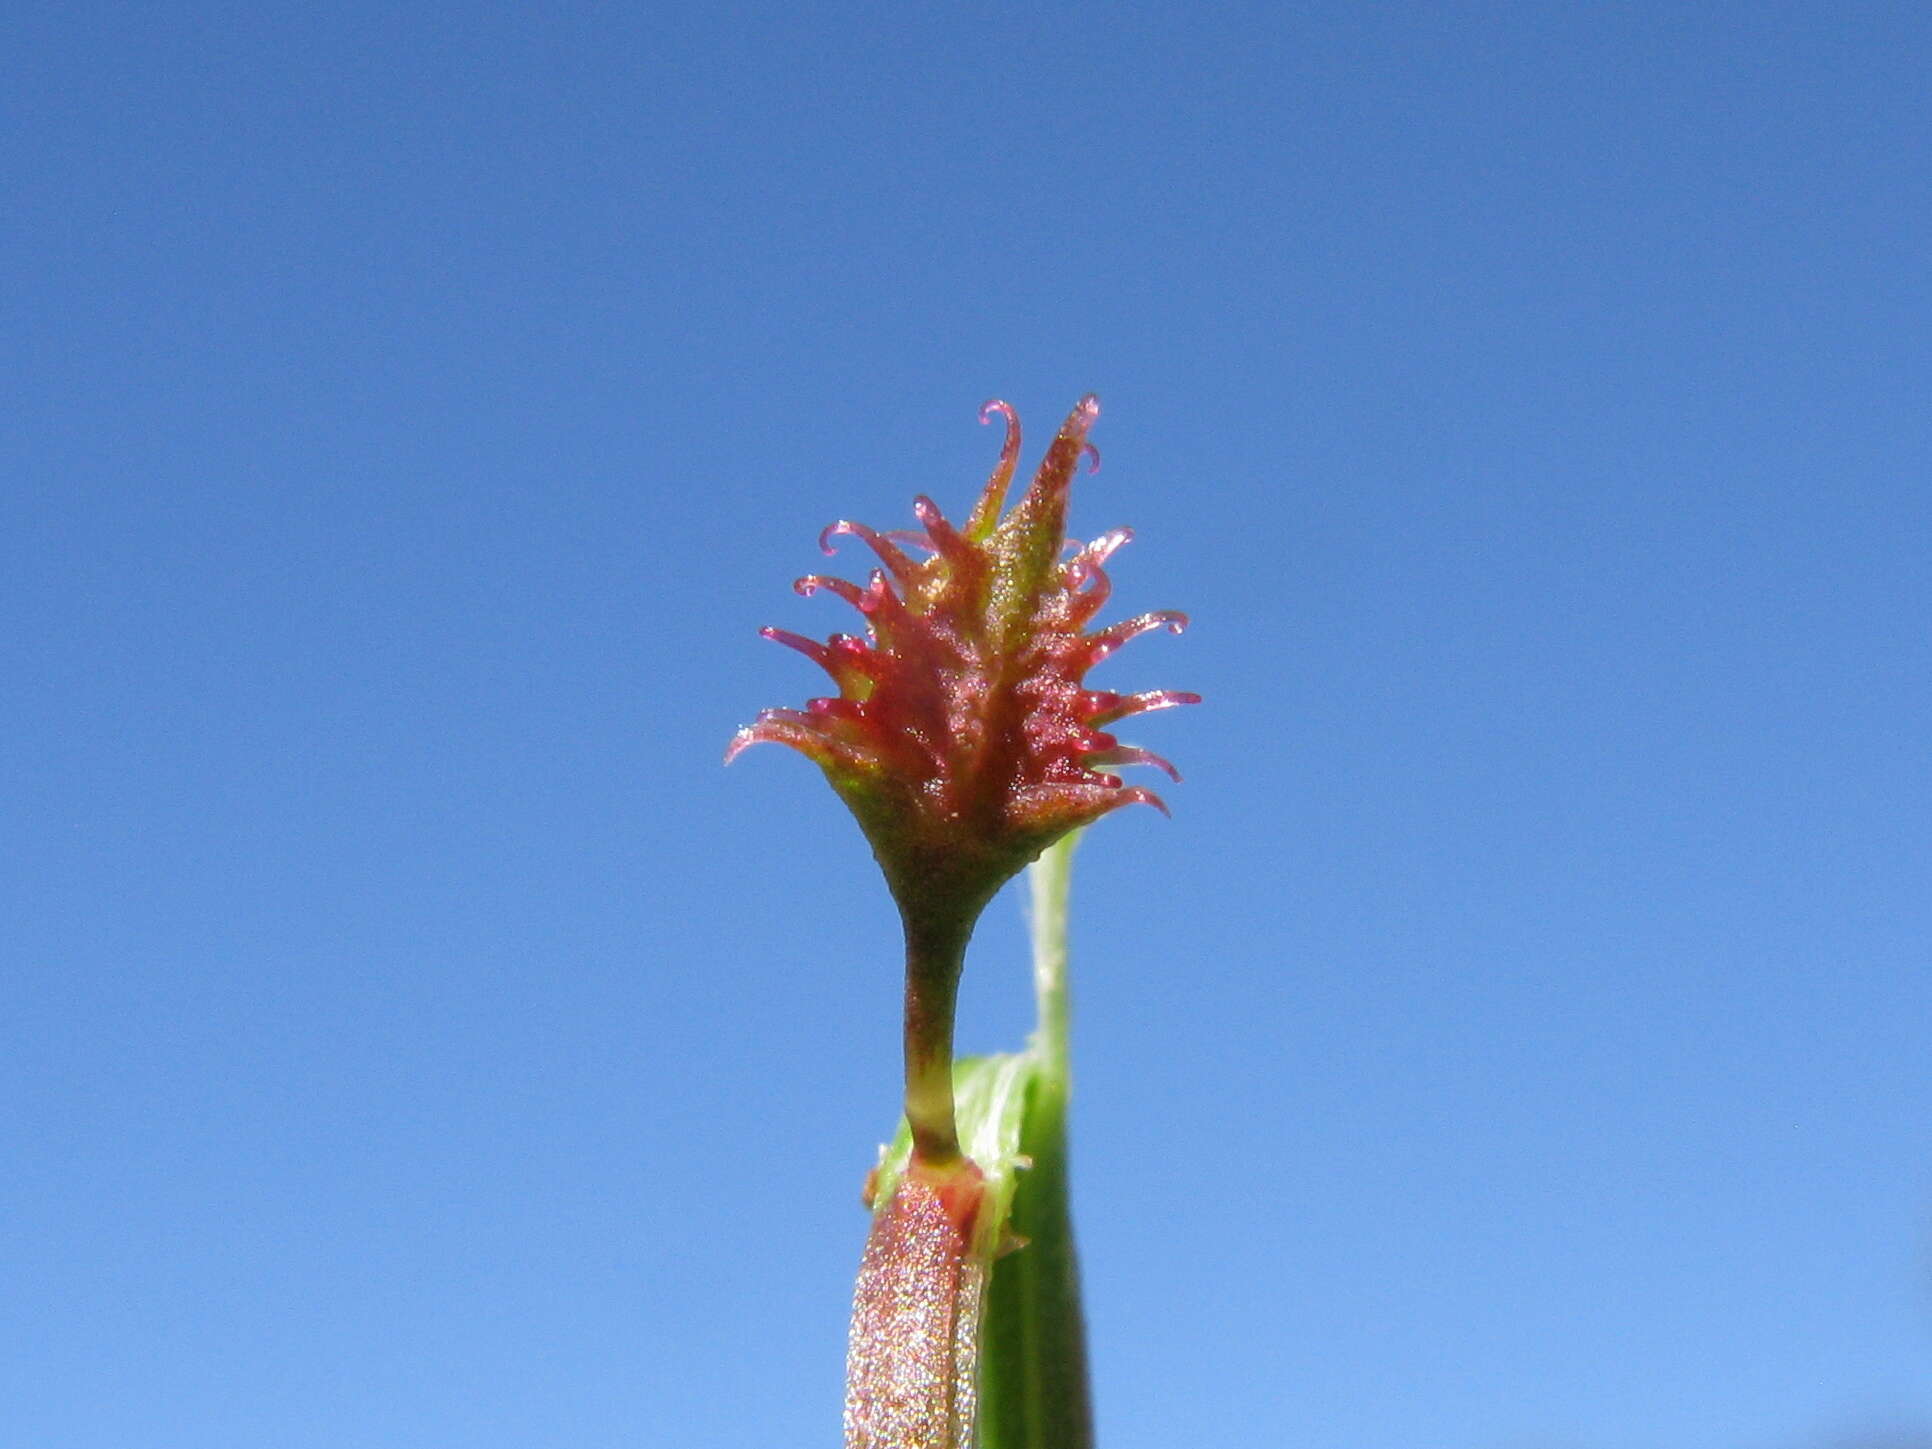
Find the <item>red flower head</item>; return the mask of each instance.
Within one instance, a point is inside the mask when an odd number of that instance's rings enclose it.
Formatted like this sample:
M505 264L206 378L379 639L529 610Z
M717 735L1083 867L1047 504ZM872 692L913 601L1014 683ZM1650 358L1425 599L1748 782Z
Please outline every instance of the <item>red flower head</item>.
M811 574L795 582L798 593L834 592L862 613L866 635L835 634L823 644L773 627L760 632L814 659L835 681L839 692L798 709L770 709L736 734L725 759L760 741L790 745L817 762L864 829L903 911L945 906L973 917L1000 885L1062 835L1130 802L1165 807L1157 796L1095 767L1146 764L1180 777L1160 756L1120 745L1106 727L1129 715L1199 701L1193 694L1167 690L1125 695L1085 688L1085 672L1138 634L1164 627L1178 634L1187 622L1181 613L1159 611L1086 632L1110 592L1104 565L1131 533L1117 528L1084 545L1064 538L1069 486L1082 456L1099 458L1085 438L1100 409L1089 395L1070 412L1022 500L1000 517L1020 448L1018 416L1001 400L985 404L981 422L1003 415L1007 432L999 461L963 529L954 527L926 496L913 502L920 530L879 533L861 524L839 520L821 534L823 552L840 533L861 539L881 561L863 588L843 579Z

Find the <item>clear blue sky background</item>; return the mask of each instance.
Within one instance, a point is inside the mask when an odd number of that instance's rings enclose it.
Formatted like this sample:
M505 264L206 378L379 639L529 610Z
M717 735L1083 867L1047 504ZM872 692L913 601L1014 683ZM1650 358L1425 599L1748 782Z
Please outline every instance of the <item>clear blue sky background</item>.
M1128 811L1088 840L1077 885L1078 1187L1106 1449L1809 1449L1932 1433L1932 595L1927 483L1932 474L1932 18L1923 5L333 6L17 4L0 20L0 657L0 1444L7 1449L723 1449L833 1443L860 1178L896 1109L894 921L857 833L809 765L776 749L718 763L736 725L820 689L814 670L753 631L845 628L841 606L788 592L833 517L904 527L916 491L963 508L998 446L973 410L1009 397L1039 446L1078 395L1099 392L1105 470L1079 486L1077 530L1138 529L1115 571L1120 609L1189 608L1194 631L1137 642L1097 678L1209 696L1132 732L1182 765L1172 821ZM1017 1045L1027 1023L1018 906L998 902L970 965L964 1045Z

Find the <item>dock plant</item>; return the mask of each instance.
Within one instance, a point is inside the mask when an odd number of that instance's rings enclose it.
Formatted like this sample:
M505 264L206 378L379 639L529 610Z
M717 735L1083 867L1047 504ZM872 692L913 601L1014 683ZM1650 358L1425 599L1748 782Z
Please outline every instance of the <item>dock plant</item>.
M900 913L904 954L904 1120L868 1181L871 1220L851 1312L844 1419L844 1449L1085 1449L1094 1442L1079 1281L1067 1196L1068 1012L1065 938L1070 861L1077 833L1118 808L1163 801L1115 772L1144 764L1180 779L1167 760L1116 738L1119 721L1199 699L1172 689L1123 694L1088 687L1086 673L1140 633L1183 630L1186 617L1167 610L1095 627L1110 590L1106 565L1131 535L1121 527L1085 543L1066 538L1069 491L1083 458L1099 464L1088 435L1100 406L1088 395L1066 417L1024 495L1006 508L1022 442L1016 411L996 399L980 415L1006 425L999 461L968 515L956 526L924 495L912 503L917 528L884 532L841 519L820 535L825 554L841 536L856 539L877 558L864 584L813 573L795 581L800 595L832 594L857 610L863 630L818 640L772 627L760 632L819 664L837 692L761 713L732 739L726 761L758 742L785 744L817 763L864 831ZM996 892L1031 863L1037 1028L1024 1052L955 1062L952 1036L959 981L973 927Z

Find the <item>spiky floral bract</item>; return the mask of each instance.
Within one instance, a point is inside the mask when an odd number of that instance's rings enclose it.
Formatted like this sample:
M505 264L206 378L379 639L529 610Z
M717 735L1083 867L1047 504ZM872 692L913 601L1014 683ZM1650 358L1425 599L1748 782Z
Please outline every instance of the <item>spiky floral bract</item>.
M836 634L823 643L772 627L762 634L806 654L828 672L839 692L796 709L768 709L733 738L727 760L758 741L788 744L815 761L861 823L903 911L973 916L1002 884L1058 837L1130 802L1164 806L1157 796L1096 767L1147 764L1179 777L1160 756L1122 746L1106 727L1131 715L1198 700L1195 695L1167 690L1125 695L1085 688L1084 674L1131 638L1162 626L1178 634L1187 621L1180 613L1156 611L1088 633L1110 590L1104 564L1132 535L1118 528L1082 545L1064 539L1069 488L1083 454L1096 456L1086 438L1100 407L1090 395L1071 410L1022 500L1000 516L1021 448L1018 419L1006 402L989 402L981 420L1004 417L1007 432L998 464L963 528L954 527L927 496L913 502L919 530L885 533L843 519L824 530L822 549L838 534L860 538L880 559L865 585L815 574L797 580L798 593L834 592L863 615L866 635Z
M1180 777L1160 756L1121 745L1106 727L1131 715L1198 700L1177 690L1121 695L1085 687L1085 673L1133 637L1163 627L1178 633L1187 621L1179 612L1155 612L1087 632L1111 590L1104 565L1131 535L1118 528L1084 545L1064 538L1069 489L1083 455L1098 457L1086 439L1100 406L1090 394L1069 413L1021 501L1001 516L1020 450L1018 415L1004 401L988 402L980 419L1004 418L1006 433L999 460L963 528L953 526L929 497L913 501L919 530L884 533L841 519L820 535L827 554L836 535L856 536L880 559L864 586L816 573L797 580L798 593L833 592L860 611L865 635L835 634L823 643L772 627L761 632L815 660L839 687L836 695L811 699L803 709L767 709L733 738L727 761L755 742L785 743L816 762L861 824L899 907L906 936L906 1106L917 1157L935 1166L958 1159L950 1079L951 1031L959 973L974 922L997 889L1056 839L1127 803L1164 804L1099 767L1148 764Z
M1106 727L1135 714L1197 700L1176 690L1124 695L1086 688L1085 673L1136 635L1163 627L1180 632L1183 615L1155 612L1089 632L1110 591L1104 565L1130 535L1120 528L1083 545L1064 538L1069 490L1100 408L1090 395L1069 413L1024 497L1001 516L1020 450L1019 420L1005 402L987 403L981 421L1003 416L1007 430L999 461L962 529L951 524L928 497L913 502L919 530L884 533L841 520L820 536L825 552L836 535L859 537L880 559L865 585L814 574L796 581L799 593L833 592L859 610L865 635L835 634L823 643L775 628L761 632L818 662L839 689L798 709L768 709L733 738L726 760L758 741L791 745L818 764L859 821L884 871L903 918L906 952L905 1043L907 1151L903 1169L878 1198L855 1298L845 1419L845 1449L964 1449L973 1442L982 1308L1011 1193L959 1147L950 1039L965 947L981 909L1005 881L1057 840L1127 803L1164 804L1148 790L1126 786L1104 767L1147 763L1179 777L1161 757L1121 745Z

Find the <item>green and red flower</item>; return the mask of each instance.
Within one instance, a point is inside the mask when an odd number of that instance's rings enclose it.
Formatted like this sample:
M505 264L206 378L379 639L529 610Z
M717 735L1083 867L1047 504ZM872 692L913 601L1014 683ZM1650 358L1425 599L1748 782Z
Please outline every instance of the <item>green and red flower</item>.
M1110 590L1105 564L1132 535L1118 528L1084 544L1064 538L1068 493L1082 456L1098 457L1086 439L1100 406L1088 395L1069 413L1024 497L1001 517L1021 446L1018 416L1001 400L986 404L981 421L1003 416L1007 432L999 461L964 526L956 527L923 495L912 505L919 530L884 533L843 519L825 529L819 544L829 555L836 535L858 537L880 560L864 585L813 573L796 581L799 594L835 593L862 614L864 635L835 634L823 643L774 627L760 632L819 663L837 685L838 694L810 700L803 709L769 709L736 734L726 759L761 741L790 745L816 762L860 822L902 908L931 909L942 901L971 918L1002 884L1058 837L1130 802L1166 807L1151 790L1124 784L1104 767L1148 764L1180 778L1164 758L1120 744L1108 727L1129 716L1199 700L1194 694L1168 690L1122 694L1085 687L1085 673L1135 636L1159 628L1180 633L1186 616L1165 610L1089 631Z
M1068 492L1077 470L1100 407L1089 395L1066 418L1024 497L1003 513L1021 445L1018 417L1004 401L987 403L980 418L1006 421L1000 460L963 526L954 526L926 496L913 501L919 529L881 533L853 521L834 522L819 539L825 553L840 534L859 538L879 559L864 585L814 573L796 581L798 593L832 592L859 610L865 631L816 640L773 627L761 632L820 664L838 689L799 708L767 709L733 738L726 761L760 741L790 745L817 763L861 824L898 904L905 934L905 1158L877 1199L855 1295L847 1364L845 1449L961 1449L974 1442L982 1340L995 1258L1007 1245L1023 1128L989 1138L982 1106L971 1159L961 1147L952 1057L952 1025L967 942L983 906L1008 879L1059 839L1128 803L1164 804L1150 790L1121 783L1114 767L1150 764L1180 778L1163 758L1120 743L1109 727L1130 716L1199 700L1167 689L1126 695L1087 687L1086 672L1132 638L1155 629L1183 630L1184 615L1158 611L1095 629L1092 624L1111 592L1105 565L1131 535L1119 528L1084 544L1065 538ZM1058 1248L1018 1290L1034 1308L1000 1320L1023 1337L1050 1318L1061 1353L1054 1382L1083 1381L1077 1288L1063 1206L1035 1211ZM1064 1163L1064 1006L1041 1028L1061 1075L1049 1079L1044 1046L1013 1060L1031 1087L1005 1100L1038 1110L1034 1162ZM1045 1409L1068 1449L1092 1443L1083 1387ZM1064 1181L1063 1168L1041 1167L1042 1192Z

